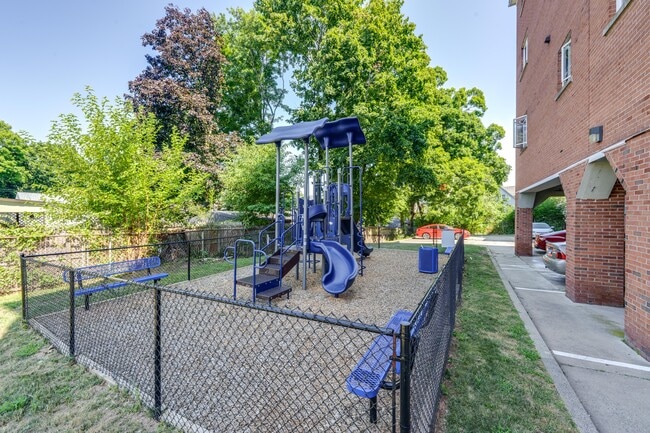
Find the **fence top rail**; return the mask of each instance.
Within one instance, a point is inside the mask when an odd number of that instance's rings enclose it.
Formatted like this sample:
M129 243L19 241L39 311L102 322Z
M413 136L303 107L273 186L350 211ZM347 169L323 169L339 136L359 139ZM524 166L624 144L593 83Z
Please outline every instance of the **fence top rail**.
M133 249L140 248L159 247L180 244L196 243L216 241L222 241L226 239L236 239L241 237L241 235L234 235L232 236L228 236L215 238L211 238L188 240L183 240L167 242L135 245L94 249L70 251L35 254L25 254L24 258L33 258L53 256L61 256L77 254L92 253Z
M33 256L21 255L21 259L27 261L39 264L40 265L49 266L65 271L69 271L74 269L69 266L43 260L37 260L41 257L37 255Z

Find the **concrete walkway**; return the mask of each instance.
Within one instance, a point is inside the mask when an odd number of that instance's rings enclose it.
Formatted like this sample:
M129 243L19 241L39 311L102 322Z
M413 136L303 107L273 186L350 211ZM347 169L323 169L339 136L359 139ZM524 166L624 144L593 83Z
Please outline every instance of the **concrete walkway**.
M490 251L493 261L512 300L527 328L557 388L581 432L620 433L637 433L650 432L650 364L623 341L624 309L573 303L564 294L564 277L545 269L539 253L530 258L514 256L513 236L470 237L465 243L486 246Z

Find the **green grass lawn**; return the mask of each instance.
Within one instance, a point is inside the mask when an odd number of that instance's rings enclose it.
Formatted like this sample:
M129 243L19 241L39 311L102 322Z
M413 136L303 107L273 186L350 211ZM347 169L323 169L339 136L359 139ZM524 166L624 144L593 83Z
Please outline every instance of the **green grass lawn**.
M447 411L442 430L447 433L464 432L508 433L523 432L578 432L539 356L485 248L474 246L466 246L466 263L463 288L463 301L458 311L453 346L443 389Z
M0 432L81 432L85 431L102 432L171 432L176 430L155 422L146 409L132 396L108 384L98 377L59 353L43 338L28 326L22 323L20 294L0 295Z

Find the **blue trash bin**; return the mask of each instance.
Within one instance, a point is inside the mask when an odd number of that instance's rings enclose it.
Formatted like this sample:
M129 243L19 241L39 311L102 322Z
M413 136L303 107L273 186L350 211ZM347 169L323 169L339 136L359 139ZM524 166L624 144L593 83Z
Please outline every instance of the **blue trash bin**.
M434 247L428 247L422 246L419 250L419 272L424 273L438 273L438 249Z

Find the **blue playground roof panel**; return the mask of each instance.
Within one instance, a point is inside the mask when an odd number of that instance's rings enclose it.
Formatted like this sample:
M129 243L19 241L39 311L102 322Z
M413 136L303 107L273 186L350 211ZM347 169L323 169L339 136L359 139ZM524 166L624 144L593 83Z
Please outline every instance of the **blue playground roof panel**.
M306 122L302 122L287 126L274 127L272 131L260 137L255 143L259 144L276 143L285 140L295 140L309 138L317 130L327 123L327 117L319 120Z
M328 140L327 147L331 149L333 148L346 147L349 145L348 137L348 133L352 133L351 140L351 144L363 144L367 142L357 117L348 117L325 123L323 127L317 130L314 135L319 142L322 148L325 149L325 138L327 137Z

